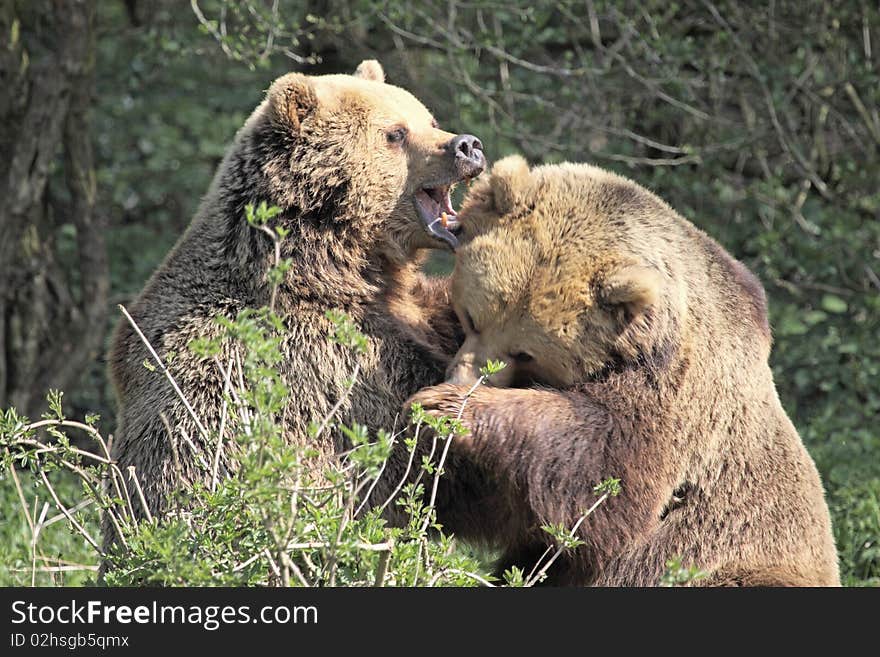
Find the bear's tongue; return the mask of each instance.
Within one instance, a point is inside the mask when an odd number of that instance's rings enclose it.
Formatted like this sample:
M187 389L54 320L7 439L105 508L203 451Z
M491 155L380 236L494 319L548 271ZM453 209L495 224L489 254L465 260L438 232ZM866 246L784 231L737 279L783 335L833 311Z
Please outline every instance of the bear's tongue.
M456 213L452 207L448 185L443 187L425 188L417 192L414 197L416 207L428 233L434 237L443 240L454 249L458 246L458 241L453 231L459 227Z

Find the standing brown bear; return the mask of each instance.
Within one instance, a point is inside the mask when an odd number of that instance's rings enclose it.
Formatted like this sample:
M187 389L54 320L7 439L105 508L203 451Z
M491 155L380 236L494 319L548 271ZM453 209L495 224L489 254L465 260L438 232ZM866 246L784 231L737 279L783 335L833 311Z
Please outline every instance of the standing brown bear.
M453 300L467 336L449 372L449 383L422 391L414 398L433 414L456 415L481 366L492 358L508 366L466 400L462 417L471 434L455 438L452 449L493 473L513 509L506 534L497 536L507 551L500 568L516 565L529 570L549 543L540 525L573 525L596 500L593 487L607 477L620 477L622 491L590 515L579 529L584 544L548 571L551 584L658 585L670 557L707 571L706 585L839 585L838 565L824 493L815 466L778 399L768 361L771 343L764 291L756 277L715 242L648 191L626 179L591 166L568 164L530 169L520 157L498 161L491 176L474 187L460 215L466 232L453 275ZM512 389L497 387L510 384L553 386Z
M336 416L343 421L364 423L370 430L392 429L402 401L419 389L439 381L460 340L460 330L449 303L446 281L427 279L419 273L420 249L456 244L456 218L448 197L452 185L480 174L486 164L479 139L442 130L424 105L405 90L384 83L384 73L377 61L364 61L353 75L309 76L291 73L276 80L231 145L190 227L130 308L131 315L165 361L205 427L220 427L224 377L210 360L197 358L187 347L192 339L217 336L216 317L234 318L243 308L268 305L270 292L265 273L274 263L273 241L245 222L245 205L265 202L283 209L275 221L289 232L281 244L281 256L294 262L279 288L276 308L287 324L282 375L293 394L284 415L287 440L332 455L345 448L343 437L325 432L319 439L309 438L308 423L321 420L345 393L345 382L359 364L360 378ZM186 435L212 454L180 399L162 376L143 367L149 353L129 325L122 321L114 337L110 367L119 402L119 424L112 455L123 469L134 465L153 515L167 510L171 492L180 484L171 441ZM333 325L324 315L330 309L347 313L369 340L365 354L356 354L327 339ZM438 509L454 529L486 523L466 507L460 523L448 488L459 484L451 476L441 491ZM406 469L406 454L394 453L372 499L385 499ZM466 464L456 472L472 499L480 499L486 477ZM180 449L184 485L204 477L190 450ZM235 470L234 454L224 452L223 471Z

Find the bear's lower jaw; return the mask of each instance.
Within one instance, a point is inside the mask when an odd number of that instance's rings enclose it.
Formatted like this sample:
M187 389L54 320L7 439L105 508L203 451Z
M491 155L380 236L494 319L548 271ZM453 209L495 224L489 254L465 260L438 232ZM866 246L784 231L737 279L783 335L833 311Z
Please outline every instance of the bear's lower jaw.
M423 188L414 194L413 201L417 212L427 232L431 237L441 240L447 244L454 250L458 245L458 240L455 234L461 226L457 220L457 214L452 207L450 196L451 185L440 186Z

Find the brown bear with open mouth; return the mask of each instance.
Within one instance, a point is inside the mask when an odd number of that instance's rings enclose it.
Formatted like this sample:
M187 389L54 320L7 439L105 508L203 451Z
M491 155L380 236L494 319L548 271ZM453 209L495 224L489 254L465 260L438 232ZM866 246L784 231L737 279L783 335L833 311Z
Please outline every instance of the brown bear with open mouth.
M277 79L231 145L190 227L130 307L130 313L163 359L174 352L169 368L204 426L216 430L220 425L224 377L211 360L196 357L187 346L194 339L218 335L217 317L233 318L244 308L268 305L270 292L265 273L274 263L273 241L245 222L245 205L265 202L283 209L275 222L289 232L281 244L281 256L294 262L278 290L277 311L286 321L282 375L292 394L284 414L286 439L332 456L347 448L344 437L332 431L310 439L308 425L323 418L345 396L336 419L366 425L373 435L380 427L393 431L402 401L422 387L442 381L444 370L460 344L460 328L450 306L446 280L428 279L419 272L421 249L455 247L458 226L449 196L452 185L476 177L486 166L481 143L475 136L444 131L423 104L405 90L385 83L383 70L376 61L364 61L353 75L310 76L293 73ZM181 483L170 440L187 436L209 455L213 453L185 407L163 376L144 367L149 352L127 322L121 321L114 337L109 366L119 401L119 425L111 454L123 469L134 465L153 515L166 512L173 489L205 478L190 450L179 449ZM457 472L469 496L446 494L453 477L440 490L439 509L449 523L467 534L469 526L488 523L479 513L493 513L492 502L478 503L487 478L468 463ZM329 309L347 313L368 339L366 352L358 354L328 339L333 324L324 316ZM407 455L402 447L393 454L372 499L383 501L406 471ZM225 435L221 473L235 471L234 440ZM361 370L357 385L347 394L346 383L357 366ZM219 361L228 364L234 346L226 345Z
M596 509L578 529L584 543L547 571L550 584L657 586L671 557L708 572L701 585L839 585L838 565L827 506L817 470L780 403L768 363L771 344L764 289L748 269L653 194L629 180L588 165L567 164L530 169L520 157L499 160L489 179L481 179L472 189L461 212L464 229L453 275L453 300L467 336L448 373L449 382L417 393L414 399L435 415L461 416L470 433L454 439L452 451L493 474L512 511L502 531L482 536L505 550L499 569L517 565L528 573L551 542L541 525L573 526L597 498L593 487L610 476L621 479L622 492ZM463 401L489 359L504 361L508 366Z

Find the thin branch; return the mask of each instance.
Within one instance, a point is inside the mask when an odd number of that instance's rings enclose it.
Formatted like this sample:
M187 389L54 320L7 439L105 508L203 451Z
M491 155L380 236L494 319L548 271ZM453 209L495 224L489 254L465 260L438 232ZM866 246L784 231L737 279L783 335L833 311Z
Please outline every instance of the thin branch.
M15 467L13 460L10 456L9 448L4 448L5 455L9 462L10 473L13 480L24 515L28 522L29 528L33 535L34 530L34 524L29 512L23 491Z
M186 409L198 428L203 438L207 441L208 437L208 433L192 407L168 369L124 306L120 304L118 307L143 343L183 403ZM197 3L193 0L193 5Z
M445 462L451 446L454 435L450 435L446 440L446 443L436 470L428 505L432 510L435 506L439 485L439 480L442 473ZM456 420L461 420L468 400L478 388L486 380L486 376L482 375L472 386L463 397L462 404L457 415ZM422 531L426 530L430 521L430 514L425 517L422 527Z
M235 59L234 53L230 50L223 37L214 26L213 22L209 21L204 15L199 6L197 0L191 0L191 8L202 26L204 26L215 39L218 43L225 54L231 59Z
M49 503L44 503L40 514L34 525L34 530L32 535L31 548L32 555L31 578L31 587L36 587L36 573L37 569L36 565L37 555L37 546L38 538L43 527L45 518L49 508ZM36 497L34 501L35 507L38 501Z
M142 488L136 474L136 466L129 466L128 471L130 478L134 485L148 522L153 522L153 517L144 495Z
M388 543L392 546L387 550L382 552L377 567L374 583L374 587L381 587L384 585L384 581L392 553L393 549L393 542L389 540Z
M540 581L552 565L567 549L564 545L560 545L554 554L542 568L536 573L532 579L526 581L526 586L531 586ZM590 515L609 497L609 493L604 493L578 520L571 529L569 534L571 538L575 537L579 528L586 519Z
M483 577L475 573L455 568L448 568L440 571L430 579L427 585L429 587L433 587L442 576L449 574L457 574L466 576L478 582L483 586L495 588L494 584Z
M294 573L301 584L305 587L309 587L311 586L299 567L295 563L286 552L282 551L280 554L285 567L289 569Z
M847 82L844 86L845 91L862 119L862 120L875 142L880 146L880 126L872 118L851 82Z
M407 465L403 475L397 486L381 506L378 513L382 514L386 508L397 496L405 484L411 470L417 446L421 424L416 426L414 434L414 443L412 448L410 451Z
M373 479L373 483L365 494L361 503L355 511L353 516L357 517L369 502L371 496L380 481L390 459L386 458L377 474ZM403 433L403 430L392 434L391 439L390 450L393 450L395 445L398 443L397 437ZM395 426L397 421L397 416L395 419Z
M321 436L321 435L340 408L347 399L358 378L360 371L360 361L355 366L350 382L345 393L337 401L326 416L324 417L315 434L314 438L316 439Z
M88 571L98 571L100 566L94 565L65 565L63 566L44 566L33 568L37 572L56 573L63 572ZM32 569L14 568L10 572L30 572Z
M211 471L211 492L215 491L219 483L219 466L228 411L228 406L227 395L232 386L231 381L231 375L233 363L230 357L228 368L225 372L215 357L215 362L223 375L224 384L223 397L220 422Z
M93 504L95 500L88 498L83 500L70 509L70 513L75 513ZM47 527L59 521L67 519L66 518L63 513L54 516L45 522L43 523L43 527Z
M286 546L288 550L300 550L327 549L333 546L330 542L320 541L310 541L308 542L291 542ZM390 540L383 543L370 543L359 541L354 543L353 547L360 550L378 552L389 551L393 549L393 541Z
M55 502L57 508L62 511L71 525L81 534L98 553L102 558L104 554L97 542L91 536L88 532L72 515L58 497L51 483L42 468L39 473L47 489Z

